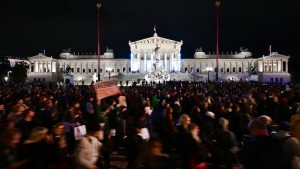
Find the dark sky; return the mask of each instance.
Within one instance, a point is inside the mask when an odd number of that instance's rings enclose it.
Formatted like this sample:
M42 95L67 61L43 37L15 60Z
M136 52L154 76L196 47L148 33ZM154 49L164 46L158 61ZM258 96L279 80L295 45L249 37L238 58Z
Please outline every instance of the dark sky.
M183 39L182 58L191 58L196 48L202 47L205 52L215 51L216 8L213 0L102 0L101 15L101 53L108 47L114 49L115 57L129 58L130 49L128 45L129 40L134 41L153 36L153 28L155 24L159 36L179 41ZM90 52L95 53L97 49L97 0L0 0L0 56L33 56L45 49L48 56L57 57L63 49L72 48L72 52ZM300 38L299 15L299 2L294 0L221 0L220 15L220 40L219 45L220 51L238 51L240 46L247 48L257 57L268 54L269 44L273 45L271 49L285 55L289 55L295 60L299 61L300 51L298 39Z

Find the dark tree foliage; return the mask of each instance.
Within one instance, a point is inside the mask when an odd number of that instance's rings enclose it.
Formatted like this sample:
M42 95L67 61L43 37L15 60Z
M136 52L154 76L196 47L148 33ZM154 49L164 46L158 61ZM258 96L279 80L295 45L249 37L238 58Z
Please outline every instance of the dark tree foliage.
M27 71L29 67L28 66L25 62L17 62L15 66L11 68L11 72L10 75L9 80L16 83L21 83L26 81L27 75Z

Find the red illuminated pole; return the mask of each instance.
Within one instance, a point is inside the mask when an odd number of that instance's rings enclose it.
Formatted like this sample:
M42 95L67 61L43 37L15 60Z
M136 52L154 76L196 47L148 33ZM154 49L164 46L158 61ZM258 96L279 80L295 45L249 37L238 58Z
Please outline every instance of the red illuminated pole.
M99 3L101 2L97 3L98 15L98 81L100 81L100 11L101 3Z
M216 82L218 82L218 75L219 71L218 67L219 65L218 61L219 53L219 12L220 0L216 0L215 4L216 6Z

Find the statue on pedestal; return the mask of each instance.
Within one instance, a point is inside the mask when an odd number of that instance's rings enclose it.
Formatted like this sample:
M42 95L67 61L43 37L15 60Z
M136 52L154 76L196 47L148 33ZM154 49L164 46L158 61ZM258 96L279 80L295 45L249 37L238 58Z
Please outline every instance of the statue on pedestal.
M155 59L154 57L155 63L153 63L153 67L149 70L151 71L145 75L145 80L149 82L153 81L155 82L166 81L170 80L170 75L166 73L163 67L164 66L159 66L159 61L160 61L158 57L159 48L161 48L157 46L154 51L155 51Z
M72 73L71 68L68 64L65 71L65 75L71 75L71 71Z

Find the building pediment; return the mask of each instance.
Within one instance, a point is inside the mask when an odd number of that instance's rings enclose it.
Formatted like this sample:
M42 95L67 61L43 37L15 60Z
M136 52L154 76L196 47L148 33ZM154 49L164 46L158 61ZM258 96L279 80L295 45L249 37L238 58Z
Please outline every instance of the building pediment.
M161 52L162 51L180 51L183 43L182 41L177 41L165 38L160 37L155 33L153 37L151 37L136 41L133 42L129 41L129 45L131 49L132 52L135 53L138 51L151 51L151 52L157 48L159 48Z
M28 60L56 60L51 57L45 56L44 54L40 53L38 55L34 56L28 58Z
M261 57L260 59L271 59L269 60L281 58L282 59L289 59L290 57L290 56L279 54L278 52L274 52L270 54L271 55Z
M181 42L173 40L171 40L169 39L156 36L157 37L152 37L140 40L133 42L129 42L129 44L156 44L160 43L161 44L182 44L182 40Z

